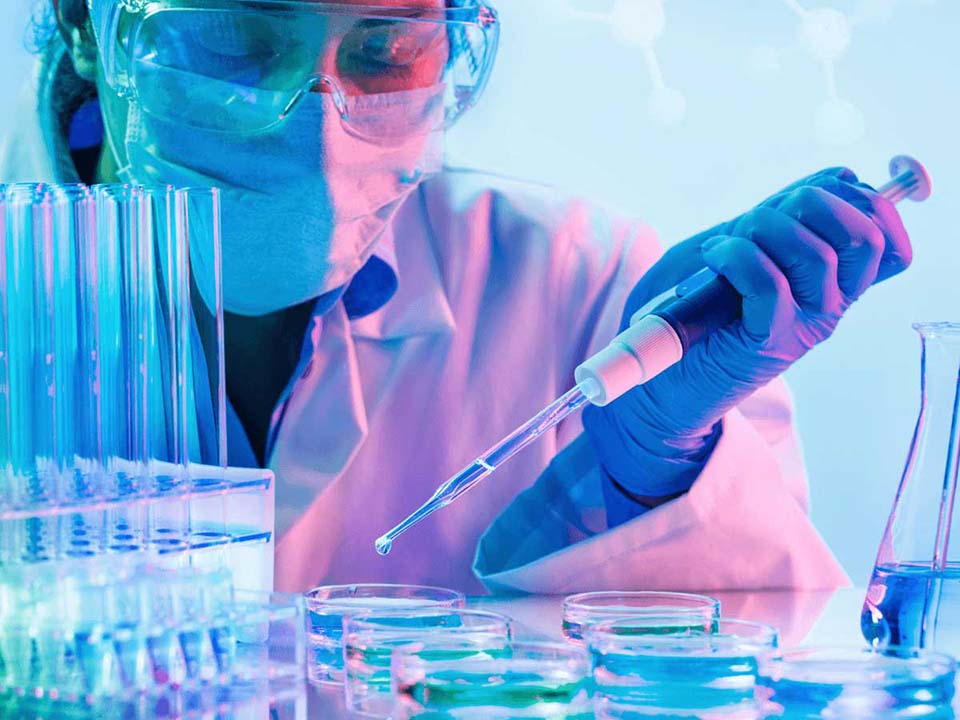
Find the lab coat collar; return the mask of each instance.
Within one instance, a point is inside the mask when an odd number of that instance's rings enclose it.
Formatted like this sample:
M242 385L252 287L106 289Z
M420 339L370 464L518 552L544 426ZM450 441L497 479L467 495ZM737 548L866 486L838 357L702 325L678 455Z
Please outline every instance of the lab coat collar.
M374 254L389 265L397 277L398 285L394 296L377 311L351 321L351 333L356 338L379 340L396 340L408 337L439 334L450 335L456 326L444 285L441 271L431 233L422 185L403 204L377 244Z

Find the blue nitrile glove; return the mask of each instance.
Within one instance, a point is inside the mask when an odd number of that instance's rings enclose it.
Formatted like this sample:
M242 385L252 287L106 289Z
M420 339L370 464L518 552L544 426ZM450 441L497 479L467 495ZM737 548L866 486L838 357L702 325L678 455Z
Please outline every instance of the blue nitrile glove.
M583 413L584 425L611 486L606 489L612 525L688 490L704 466L722 431L720 418L756 390L785 371L794 362L831 335L844 312L871 284L899 273L909 265L913 253L896 208L846 169L828 169L795 183L743 215L689 239L672 248L637 284L626 303L620 330L626 327L632 314L651 299L707 266L727 279L743 297L743 318L694 345L679 363L605 407L588 406Z

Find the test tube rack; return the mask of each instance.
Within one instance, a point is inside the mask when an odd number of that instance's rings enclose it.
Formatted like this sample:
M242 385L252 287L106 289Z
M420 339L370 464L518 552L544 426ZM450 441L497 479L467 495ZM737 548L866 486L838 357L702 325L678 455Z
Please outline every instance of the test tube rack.
M269 471L226 467L226 412L218 191L143 186L18 184L0 187L0 718L12 712L56 716L49 703L91 708L98 718L110 703L127 715L131 702L157 716L159 704L175 710L231 699L272 698L280 689L299 686L304 666L304 614L301 599L272 593L273 477Z

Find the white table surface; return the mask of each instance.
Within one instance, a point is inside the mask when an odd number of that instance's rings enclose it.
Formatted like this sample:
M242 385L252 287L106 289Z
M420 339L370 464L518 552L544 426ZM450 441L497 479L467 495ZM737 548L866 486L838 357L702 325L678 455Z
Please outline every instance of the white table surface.
M802 645L819 645L865 647L865 642L859 630L860 613L865 593L863 588L831 591L798 592L792 591L740 592L715 592L707 593L721 600L721 612L724 617L750 620L771 624L780 630L782 647L787 648ZM469 606L501 613L515 619L515 637L530 639L561 639L561 597L542 596L512 598L492 597L470 599ZM336 720L357 717L344 709L341 687L310 687L307 700L307 713L309 718Z

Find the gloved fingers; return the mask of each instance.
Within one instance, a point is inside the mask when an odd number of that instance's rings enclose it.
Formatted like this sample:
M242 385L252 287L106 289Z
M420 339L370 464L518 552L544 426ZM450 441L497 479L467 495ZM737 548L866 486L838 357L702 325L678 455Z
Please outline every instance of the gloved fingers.
M742 217L735 226L734 233L753 242L771 259L776 263L788 280L792 296L803 311L811 315L827 315L838 317L845 308L845 302L838 285L838 259L836 251L823 239L788 214L769 206L760 206ZM788 196L800 191L795 190Z
M755 243L745 238L730 236L719 236L705 242L703 258L707 266L727 279L743 298L742 313L742 327L749 339L762 344L769 338L776 328L783 327L792 322L796 314L796 307L787 277L772 259Z
M765 204L776 203L780 196L787 194L800 187L813 184L824 184L836 182L840 182L857 183L858 179L855 173L848 168L839 166L835 167L826 168L799 179L791 183L766 199L760 204Z
M858 182L852 183L836 178L825 176L818 179L815 184L854 206L871 219L884 236L884 251L881 258L875 282L880 282L900 273L910 265L913 253L911 243L895 205L881 195L869 185Z
M709 234L715 234L712 229L681 242L669 249L640 279L634 287L627 299L621 321L621 331L627 327L633 314L655 297L679 284L705 267L700 249L702 239Z
M884 235L877 223L855 205L822 187L806 186L797 189L783 197L777 207L780 211L798 221L833 247L838 259L837 272L839 287L848 304L855 300L876 281L886 242Z

